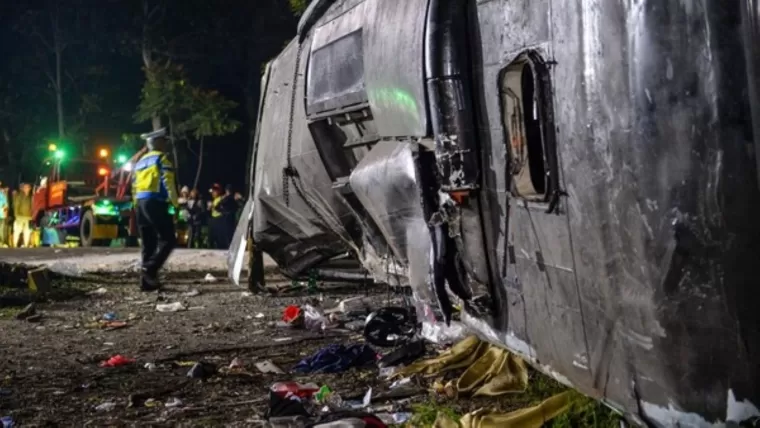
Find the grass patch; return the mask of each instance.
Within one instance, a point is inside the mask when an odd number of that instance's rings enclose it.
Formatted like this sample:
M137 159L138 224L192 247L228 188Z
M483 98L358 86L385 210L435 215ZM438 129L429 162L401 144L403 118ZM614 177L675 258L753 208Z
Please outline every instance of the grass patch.
M452 420L458 422L461 417L454 408L439 403L431 402L426 402L413 405L412 408L414 414L409 422L408 426L419 427L429 427L433 425L439 413L442 412Z
M0 308L0 320L11 319L15 318L15 316L23 310L23 307L8 307L4 308Z
M428 427L432 426L439 412L446 414L451 420L459 421L462 415L480 408L489 408L501 413L508 413L515 410L531 407L537 405L549 397L567 390L565 386L537 371L531 370L529 383L526 391L512 394L507 394L497 397L483 397L454 400L445 400L438 397L430 397L428 401L411 406L414 414L407 427ZM619 417L611 410L599 402L574 391L571 399L573 403L567 411L545 424L545 428L615 428L619 427Z

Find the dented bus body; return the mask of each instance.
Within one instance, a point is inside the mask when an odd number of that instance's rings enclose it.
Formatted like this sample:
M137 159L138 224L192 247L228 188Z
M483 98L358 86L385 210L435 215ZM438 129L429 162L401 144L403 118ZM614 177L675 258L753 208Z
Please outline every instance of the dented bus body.
M483 338L520 354L538 369L620 411L630 422L653 426L708 426L760 416L760 301L755 268L760 264L760 223L751 209L760 207L757 159L760 129L758 5L753 0L661 1L543 0L314 0L299 24L299 34L269 66L262 82L262 102L252 170L252 201L242 222L250 221L256 246L270 255L288 275L297 275L342 253L352 253L375 280L412 287L423 322L440 326L450 321L452 301L464 302L463 323Z

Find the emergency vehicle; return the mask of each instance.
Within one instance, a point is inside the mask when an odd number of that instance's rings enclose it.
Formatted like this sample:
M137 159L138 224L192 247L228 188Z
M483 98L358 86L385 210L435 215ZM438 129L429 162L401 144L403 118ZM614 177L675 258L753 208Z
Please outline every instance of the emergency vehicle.
M68 157L65 151L51 143L45 165L50 168L47 175L41 176L35 188L33 198L33 225L39 233L41 244L53 246L77 242L83 247L109 246L114 239L127 239L127 245L135 245L137 236L132 205L128 191L129 184L123 166L113 175L114 164L109 157L110 151L104 148L99 150L97 159ZM123 165L128 166L131 160L120 156Z
M132 167L146 149L140 151L130 158L122 154L112 161L110 150L103 148L99 150L97 159L67 157L66 152L51 143L45 165L50 167L49 175L41 177L35 188L33 198L33 225L39 236L36 240L40 245L58 246L76 243L83 247L108 247L116 240L123 240L126 246L138 246L138 234L130 191ZM178 229L179 246L186 242L186 233L184 226Z

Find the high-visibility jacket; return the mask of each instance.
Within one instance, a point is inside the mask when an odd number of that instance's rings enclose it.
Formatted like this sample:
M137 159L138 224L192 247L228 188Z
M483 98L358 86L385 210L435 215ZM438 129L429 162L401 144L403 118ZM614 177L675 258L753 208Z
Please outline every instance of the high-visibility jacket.
M211 212L212 218L217 218L222 216L222 213L220 209L220 205L223 199L223 197L222 196L218 196L213 199Z
M167 157L165 153L153 150L143 155L133 168L132 188L134 200L139 200L154 199L171 203L174 207L178 207L178 195L175 177L174 167Z

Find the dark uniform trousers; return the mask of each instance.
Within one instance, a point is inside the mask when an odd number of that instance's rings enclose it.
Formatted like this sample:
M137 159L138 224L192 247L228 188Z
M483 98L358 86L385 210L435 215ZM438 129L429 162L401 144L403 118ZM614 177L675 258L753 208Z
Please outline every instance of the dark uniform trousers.
M137 224L142 243L142 269L153 274L158 272L167 260L176 245L176 236L173 218L169 212L169 202L151 199L138 200L137 209Z

